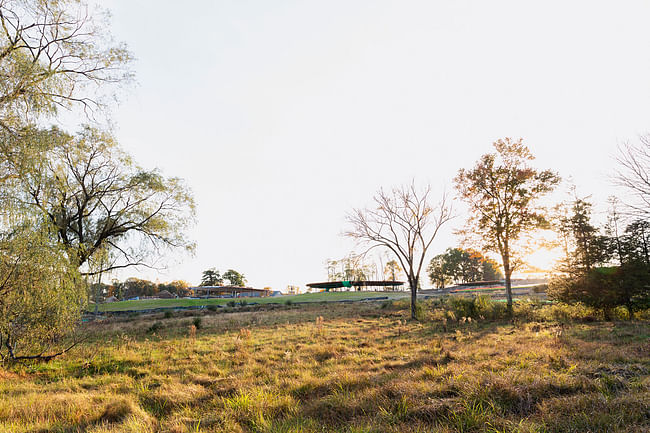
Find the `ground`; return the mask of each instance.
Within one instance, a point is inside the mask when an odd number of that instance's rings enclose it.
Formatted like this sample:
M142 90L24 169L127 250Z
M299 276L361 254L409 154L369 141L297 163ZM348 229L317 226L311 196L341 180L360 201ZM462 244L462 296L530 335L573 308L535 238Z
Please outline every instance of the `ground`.
M586 314L574 316L559 308L535 305L520 305L515 321L482 317L469 320L433 301L424 306L421 321L408 321L408 304L402 300L382 303L276 305L238 308L235 312L207 311L117 318L83 325L88 342L53 362L0 368L0 432L335 432L635 432L650 431L650 324L645 320L602 322Z

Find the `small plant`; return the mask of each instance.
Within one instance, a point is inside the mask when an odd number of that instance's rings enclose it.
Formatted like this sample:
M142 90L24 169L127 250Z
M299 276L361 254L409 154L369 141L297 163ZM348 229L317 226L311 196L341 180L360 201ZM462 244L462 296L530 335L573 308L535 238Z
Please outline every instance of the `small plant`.
M157 321L158 322L155 322L148 328L147 333L154 333L158 331L163 327L162 323Z
M285 305L289 306L293 305L293 301L289 299L290 300L286 300L285 303Z
M218 307L216 305L212 304L210 305L208 305L207 308L209 311L213 312L217 311Z
M244 299L243 298L240 302L240 306L242 306L243 307L248 305L248 301Z
M229 307L234 308L236 306L236 302L233 300L229 301L228 300L227 304Z
M192 322L193 326L197 329L200 329L202 325L202 318L200 317L195 317Z
M169 319L173 317L173 312L168 310L164 312L164 317L165 319Z
M242 328L239 332L240 338L244 340L249 340L251 337L251 330L246 328Z
M191 339L195 339L196 338L196 334L197 328L193 323L189 328L189 336Z
M315 321L318 334L321 335L322 335L323 331L324 318L322 316L318 316Z

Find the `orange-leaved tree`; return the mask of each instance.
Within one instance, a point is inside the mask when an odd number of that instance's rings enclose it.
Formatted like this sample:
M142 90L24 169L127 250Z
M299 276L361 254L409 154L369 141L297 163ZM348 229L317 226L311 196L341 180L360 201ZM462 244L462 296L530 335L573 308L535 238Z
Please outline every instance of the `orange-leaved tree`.
M493 143L496 152L483 155L473 168L460 170L454 182L461 198L469 205L469 214L465 234L477 237L484 250L498 253L501 257L505 278L508 312L512 313L511 275L517 264L521 262L521 241L532 231L549 226L544 211L538 204L538 199L552 191L560 180L559 176L551 170L536 170L528 165L534 158L530 151L523 143L522 139L515 140L504 138Z

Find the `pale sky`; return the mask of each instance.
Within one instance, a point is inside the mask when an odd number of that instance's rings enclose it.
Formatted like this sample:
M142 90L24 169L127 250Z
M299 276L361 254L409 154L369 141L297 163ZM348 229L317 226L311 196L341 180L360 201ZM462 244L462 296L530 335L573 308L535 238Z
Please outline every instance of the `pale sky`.
M614 191L608 180L617 144L650 130L650 2L644 1L382 1L190 1L182 2L109 0L101 3L112 11L112 32L133 51L138 85L123 95L124 102L114 110L117 139L141 165L187 179L198 204L198 224L191 232L198 245L195 257L176 257L183 262L162 273L147 271L125 273L155 280L185 279L196 285L203 270L233 268L245 274L250 285L284 290L288 284L299 285L326 279L325 259L344 257L354 246L341 235L347 210L367 205L375 190L415 180L420 184L430 182L438 192L453 191L452 179L460 167L470 168L481 154L492 151L491 142L502 137L523 137L535 156L538 168L553 168L565 178L571 176L581 192L602 203ZM435 240L430 256L458 243L452 231L464 222L462 214Z

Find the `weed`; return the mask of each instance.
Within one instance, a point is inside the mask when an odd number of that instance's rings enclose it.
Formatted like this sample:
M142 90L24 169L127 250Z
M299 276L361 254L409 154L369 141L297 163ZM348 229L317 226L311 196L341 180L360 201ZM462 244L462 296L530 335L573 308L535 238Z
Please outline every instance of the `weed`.
M162 329L163 325L161 322L156 321L147 329L147 333L151 334L155 333L161 329Z

